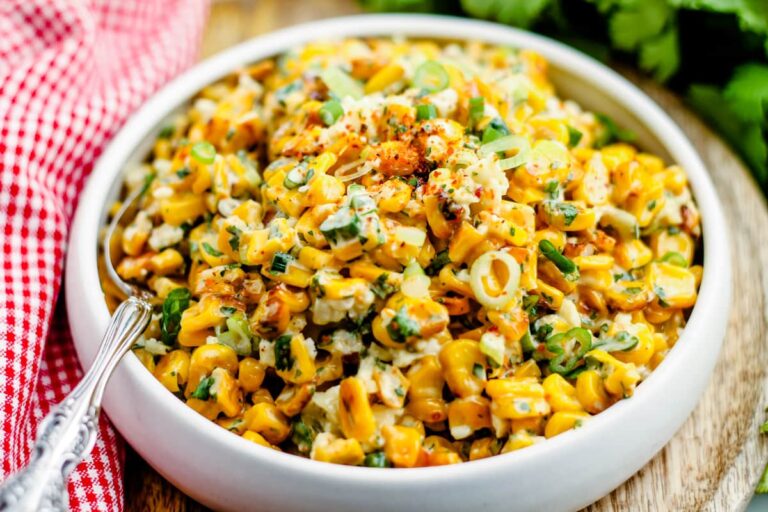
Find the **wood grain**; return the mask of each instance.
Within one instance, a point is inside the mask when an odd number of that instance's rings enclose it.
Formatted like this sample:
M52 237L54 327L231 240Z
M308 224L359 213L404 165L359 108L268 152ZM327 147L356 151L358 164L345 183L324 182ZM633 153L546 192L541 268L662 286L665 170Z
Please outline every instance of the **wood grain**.
M768 404L768 382L765 369L768 365L768 302L765 297L768 286L768 214L764 198L744 167L724 143L684 106L679 98L650 81L626 73L666 110L683 129L701 155L711 174L725 207L733 250L734 291L729 329L715 374L698 407L668 445L636 475L612 493L586 509L590 512L639 511L740 511L745 508L768 457L768 440L758 434L758 426L765 420L764 405ZM355 0L256 0L230 0L214 2L203 46L205 57L245 39L279 28L305 21L358 12ZM126 511L198 511L206 509L184 495L155 472L129 448L126 472Z

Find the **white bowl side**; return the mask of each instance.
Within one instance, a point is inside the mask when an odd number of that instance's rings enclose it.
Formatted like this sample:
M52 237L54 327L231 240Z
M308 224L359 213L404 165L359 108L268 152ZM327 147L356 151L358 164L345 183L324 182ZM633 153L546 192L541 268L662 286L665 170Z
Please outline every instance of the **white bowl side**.
M389 470L349 467L320 463L266 449L235 436L198 415L166 391L131 354L126 357L112 377L105 395L105 411L128 442L160 473L203 504L222 510L303 510L372 511L420 509L425 512L462 509L485 510L576 510L602 497L627 479L663 447L691 412L708 381L724 338L730 300L730 252L722 210L711 182L697 154L680 130L656 104L622 77L588 57L564 45L536 35L490 23L446 17L405 15L372 15L332 19L293 27L251 40L200 63L162 89L131 118L101 156L81 196L70 239L66 277L67 309L78 355L86 368L92 361L109 318L100 288L96 262L97 234L104 219L105 203L116 191L115 183L128 162L140 161L146 154L147 142L170 112L186 102L196 91L244 63L256 61L312 40L353 36L401 35L427 38L471 39L537 50L550 62L553 78L563 96L615 116L618 122L639 132L641 145L685 167L702 214L705 271L697 303L681 339L666 359L637 390L631 399L618 403L580 428L524 450L475 462L448 467Z

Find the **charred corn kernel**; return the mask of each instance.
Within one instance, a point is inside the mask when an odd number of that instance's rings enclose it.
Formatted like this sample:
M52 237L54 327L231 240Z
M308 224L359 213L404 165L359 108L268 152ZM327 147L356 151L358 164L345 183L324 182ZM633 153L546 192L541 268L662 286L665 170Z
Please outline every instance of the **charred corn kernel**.
M215 327L223 324L226 318L221 309L224 305L217 296L204 296L200 301L187 309L182 315L180 326L180 335L184 332L193 332Z
M614 257L606 254L597 254L599 255L583 256L578 256L571 259L576 264L580 271L585 270L610 270L614 264Z
M164 222L173 226L179 226L186 222L192 222L205 212L204 196L193 193L181 193L163 200L160 205L160 212Z
M390 460L395 467L414 467L418 459L422 442L422 435L420 431L415 428L397 425L393 426L385 425L382 429L382 435L384 439L384 449L388 460Z
M469 454L469 460L477 460L489 457L501 453L502 443L499 439L488 437L483 437L485 438L476 439L471 443Z
M469 264L474 261L471 257L474 248L478 246L485 238L477 229L467 222L464 222L450 241L448 254L451 262L459 263L463 262Z
M653 253L657 259L662 259L665 255L676 253L680 255L690 264L692 261L695 247L692 238L686 233L681 231L676 233L671 233L667 230L663 230L651 235L650 241Z
M410 386L410 382L405 377L402 373L399 368L391 365L377 365L373 373L374 380L377 386L377 394L382 403L393 408L400 408L404 406L406 395Z
M695 303L697 295L696 286L696 279L694 275L690 270L668 263L652 263L646 277L648 286L652 288L658 299L660 305L673 308L686 308L690 307Z
M423 450L426 455L426 465L431 466L435 466L455 464L463 462L461 456L451 444L443 437L433 435L424 439L423 446Z
M530 359L519 365L515 370L514 376L518 378L532 377L537 379L541 377L541 371L539 367L533 359Z
M596 215L593 209L585 207L578 202L556 202L546 203L545 201L544 206L541 210L542 214L542 219L552 228L568 232L571 231L579 231L594 228L596 221Z
M267 403L274 404L274 400L271 394L268 389L261 388L251 394L250 399L251 403L255 404L260 403Z
M145 279L149 272L149 261L151 257L151 253L147 253L135 258L126 257L121 261L116 270L120 277L127 281L138 280L140 281Z
M237 370L238 366L237 356L234 350L228 346L219 344L210 344L197 347L192 353L189 364L189 374L186 389L186 396L191 395L196 389L201 380L212 373L215 368L223 368L233 373Z
M469 283L469 277L465 280L458 277L456 269L451 265L447 265L439 272L438 282L443 289L474 298L474 294Z
M577 376L576 387L576 395L580 403L586 411L595 414L601 412L610 404L610 400L606 394L602 379L596 370L586 370Z
M578 411L582 410L582 406L578 399L575 387L558 374L550 374L542 383L545 393L546 398L554 412L567 411Z
M578 184L573 193L574 199L584 201L587 205L594 206L598 206L603 205L609 202L611 193L610 173L606 167L600 154L596 154L586 162L584 169L584 175L582 179Z
M580 276L578 282L582 286L596 290L601 291L605 290L613 285L614 281L613 277L610 271L606 270L586 270L580 272Z
M149 258L149 263L151 270L157 275L163 275L171 273L180 269L184 265L184 260L181 254L174 249L167 249Z
M231 418L240 414L242 410L242 393L238 385L231 372L222 368L215 368L211 374L213 381L209 388L210 397L219 405L221 411L227 416Z
M618 281L605 291L606 298L611 306L622 311L631 311L639 309L643 307L651 301L653 297L651 291L644 281Z
M196 399L198 398L190 398L185 402L189 407L209 420L214 420L221 412L219 405L215 401Z
M561 411L553 414L546 424L545 433L546 438L550 438L572 429L581 427L590 417L589 413L577 411Z
M242 435L243 438L254 443L261 445L268 448L274 448L274 446L269 443L262 435L257 432L250 430L246 430Z
M445 382L438 359L434 356L428 355L410 367L407 373L407 378L410 383L410 387L408 391L408 410L410 414L422 421L433 423L445 420L447 416L447 406L442 396L443 387Z
M586 354L586 358L592 359L598 363L600 367L599 373L603 379L604 385L606 390L613 395L621 397L627 397L632 395L636 384L640 381L641 377L633 363L624 363L602 350L597 349L591 351Z
M551 408L546 400L544 388L533 378L505 378L503 379L491 379L486 387L486 393L490 396L492 401L491 412L498 417L508 419L519 419L544 416L550 412Z
M653 254L651 250L642 240L636 239L620 241L616 247L614 255L618 264L627 269L633 269L643 267L652 260Z
M150 372L154 373L156 366L155 362L154 357L151 353L144 349L134 349L133 352L139 360Z
M376 425L366 389L362 381L356 377L350 377L341 381L339 392L339 419L342 432L348 438L353 438L363 442L370 442L376 431Z
M536 282L537 288L532 292L538 295L544 300L551 305L552 309L559 309L565 296L564 296L563 292L539 279L537 279Z
M180 350L175 350L162 356L159 361L154 371L155 376L167 389L173 393L179 392L181 388L186 383L189 375L190 357L187 352Z
M260 402L250 407L245 413L243 417L248 429L258 433L264 437L269 443L277 445L287 438L291 430L290 426L286 418L278 409L275 405L267 402Z
M365 93L369 94L380 91L391 85L399 80L403 77L404 71L402 67L396 64L390 64L383 67L366 82L365 87Z
M536 443L536 439L526 431L522 431L509 436L500 453L506 453L531 446Z
M136 216L132 222L123 230L121 238L122 242L122 249L124 253L133 256L137 256L141 254L148 239L153 226L150 218L145 212L141 211Z
M404 182L398 179L390 179L383 184L379 193L378 203L380 211L394 213L400 212L404 209L411 198L412 190L410 186Z
M448 418L450 431L453 438L459 440L468 437L478 430L491 427L490 414L490 402L486 398L478 396L472 396L467 398L460 398L452 401L448 407Z
M277 373L284 381L296 384L301 384L312 381L316 373L316 368L314 359L314 355L310 350L309 344L300 333L299 335L282 335L275 343L276 363Z
M317 435L312 445L310 456L313 460L349 465L358 465L363 462L365 455L360 443L357 439L341 439L329 433L322 433Z
M246 392L253 392L259 390L266 375L266 365L254 358L250 357L247 357L239 361L238 370L238 382L242 390Z
M479 343L473 340L459 339L445 344L439 354L439 359L446 382L453 393L460 397L468 397L482 393L486 383L485 357L480 350Z
M292 290L284 286L280 285L273 289L275 297L277 298L286 305L291 313L299 313L305 311L309 306L309 296L304 290Z
M334 256L329 252L320 250L309 246L304 246L299 253L299 262L306 267L317 270L329 267L334 260Z
M288 417L296 416L307 405L315 391L315 385L308 383L297 385L287 385L281 392L275 401L275 404L282 413Z

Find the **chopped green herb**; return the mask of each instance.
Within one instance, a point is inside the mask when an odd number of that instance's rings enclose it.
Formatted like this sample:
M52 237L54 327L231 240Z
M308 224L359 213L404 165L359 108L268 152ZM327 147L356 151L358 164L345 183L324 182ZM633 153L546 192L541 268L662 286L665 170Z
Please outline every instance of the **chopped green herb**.
M371 289L375 295L381 299L385 299L386 298L397 290L395 286L394 286L388 282L389 276L388 272L384 272L377 277L375 281L371 285Z
M688 266L688 261L683 255L678 252L673 251L669 251L663 255L660 261L672 264L680 267L687 268Z
M579 130L569 125L567 126L569 138L568 146L572 147L577 146L583 137L583 133Z
M382 468L386 468L391 467L391 463L388 460L383 452L379 451L377 452L373 452L366 455L362 464L367 467Z
M214 248L207 242L202 242L202 246L206 253L214 257L219 257L223 256L223 253Z
M240 236L242 232L239 228L233 225L231 225L226 228L226 231L232 235L228 241L230 246L233 251L239 251L240 241Z
M181 179L183 179L191 173L191 172L188 168L184 167L176 171L176 175Z
M163 303L162 308L161 317L159 322L161 330L161 341L167 345L173 345L176 341L177 336L180 329L180 324L182 313L188 308L191 297L190 291L186 288L176 288L167 295Z
M192 392L191 397L201 400L207 400L211 398L210 389L215 381L211 375L202 379L199 383L195 390Z
M282 371L289 370L293 365L293 358L290 347L292 336L290 335L283 335L278 337L274 344L275 360L275 369Z
M430 262L428 266L424 269L426 274L430 276L433 276L438 274L442 268L451 263L447 248L436 254Z
M386 327L388 333L392 340L399 343L404 343L408 337L420 334L420 324L409 316L405 307L401 307L396 313Z
M229 316L237 312L238 310L237 308L229 306L223 306L221 307L220 308L220 312L225 315Z
M165 125L158 133L157 138L162 139L168 139L172 137L174 135L175 131L175 127L172 125Z
M478 363L474 363L473 368L473 373L477 378L481 379L485 379L486 377L486 373L485 369L482 365Z

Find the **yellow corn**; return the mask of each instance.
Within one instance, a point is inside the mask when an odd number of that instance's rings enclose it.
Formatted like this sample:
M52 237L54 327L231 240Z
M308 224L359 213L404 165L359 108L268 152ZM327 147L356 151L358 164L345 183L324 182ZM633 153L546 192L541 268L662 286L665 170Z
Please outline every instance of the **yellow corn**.
M339 418L342 431L347 438L353 438L363 442L370 442L376 431L376 424L365 387L361 380L355 377L349 377L340 383L339 398Z

